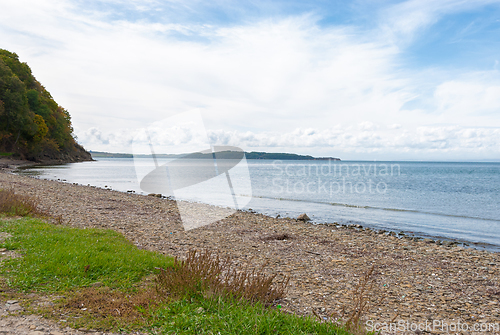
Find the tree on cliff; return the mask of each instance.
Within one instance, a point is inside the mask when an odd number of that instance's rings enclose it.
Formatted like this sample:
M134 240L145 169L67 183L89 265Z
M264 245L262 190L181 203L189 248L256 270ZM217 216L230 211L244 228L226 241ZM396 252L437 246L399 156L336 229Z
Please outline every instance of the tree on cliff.
M23 158L38 161L50 160L73 161L91 160L90 155L75 141L69 113L55 102L49 92L34 78L28 65L20 62L17 55L6 50L0 49L0 151L17 153Z

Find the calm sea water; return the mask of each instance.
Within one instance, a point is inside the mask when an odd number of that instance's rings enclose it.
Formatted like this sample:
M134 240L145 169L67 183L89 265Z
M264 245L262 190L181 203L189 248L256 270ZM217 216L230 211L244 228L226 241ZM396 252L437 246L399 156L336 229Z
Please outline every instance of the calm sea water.
M293 217L306 212L316 223L335 222L342 224L359 224L363 226L386 230L411 232L418 236L431 236L468 242L474 245L492 250L500 250L500 163L389 162L270 161L264 160L247 160L251 186L237 196L248 197L249 202L246 207L265 214ZM147 193L140 189L133 159L117 158L98 159L98 161L32 168L19 171L20 174L33 175L42 178L110 188L120 191L134 190L138 193ZM249 177L246 173L231 175L233 185L237 185ZM205 198L197 198L194 194L188 200L211 202ZM141 165L140 160L135 163Z

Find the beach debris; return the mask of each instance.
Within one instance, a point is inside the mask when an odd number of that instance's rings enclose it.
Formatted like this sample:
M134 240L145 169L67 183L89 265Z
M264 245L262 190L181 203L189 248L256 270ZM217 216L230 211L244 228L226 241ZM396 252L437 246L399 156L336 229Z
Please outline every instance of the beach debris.
M303 222L311 221L311 220L306 213L302 213L304 214L300 214L297 218L297 221L305 221Z

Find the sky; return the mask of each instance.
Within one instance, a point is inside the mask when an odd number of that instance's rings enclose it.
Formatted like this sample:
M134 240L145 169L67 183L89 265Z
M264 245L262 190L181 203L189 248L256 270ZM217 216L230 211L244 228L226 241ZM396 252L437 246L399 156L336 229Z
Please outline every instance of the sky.
M90 151L131 152L134 135L139 129L160 121L178 141L189 140L190 128L173 124L169 127L169 118L194 110L200 112L211 145L233 145L248 151L285 152L359 160L500 160L500 0L322 1L267 1L89 0L0 0L0 48L17 53L59 104L70 112L77 141ZM152 140L158 154L164 148L153 133Z

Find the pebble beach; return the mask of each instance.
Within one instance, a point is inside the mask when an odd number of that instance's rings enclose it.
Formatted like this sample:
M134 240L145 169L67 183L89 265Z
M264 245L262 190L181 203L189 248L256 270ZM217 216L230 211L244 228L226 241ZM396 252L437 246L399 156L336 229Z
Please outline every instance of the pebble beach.
M224 219L200 228L185 231L175 201L171 200L15 175L5 165L0 174L0 189L12 188L18 193L37 197L43 208L66 225L81 228L90 227L112 229L121 233L138 247L170 255L183 257L189 249L210 250L229 257L235 265L257 267L266 264L265 273L278 273L278 278L290 277L286 298L278 302L284 312L316 316L327 320L335 319L352 309L354 289L360 278L373 266L375 285L370 296L371 304L364 316L368 326L378 324L383 333L395 333L384 329L383 325L392 322L406 325L431 323L438 325L464 323L470 328L452 333L486 333L471 329L476 325L500 325L500 254L449 244L439 244L432 240L419 240L408 236L382 233L361 227L341 227L334 224L317 225L290 218L276 218L245 211L238 211ZM430 331L428 327L423 332L440 333L439 327L434 326ZM419 333L420 330L405 329L396 333ZM10 305L3 302L3 316L7 315ZM55 334L55 330L42 331L36 334ZM72 330L58 329L60 333L70 334ZM489 329L488 334L500 333Z

